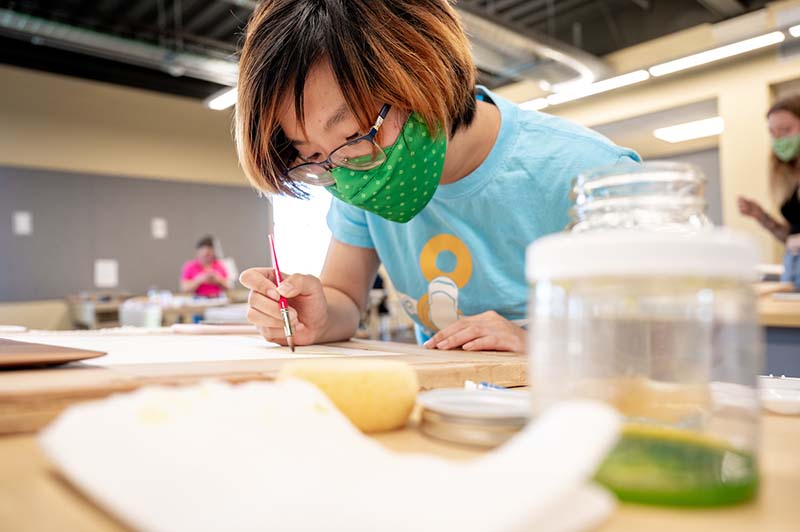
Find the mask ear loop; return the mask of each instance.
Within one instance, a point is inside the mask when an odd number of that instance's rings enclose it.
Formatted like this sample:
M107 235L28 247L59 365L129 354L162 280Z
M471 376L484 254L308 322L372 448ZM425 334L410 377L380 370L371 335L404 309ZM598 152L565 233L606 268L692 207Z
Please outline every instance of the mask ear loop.
M408 140L405 136L406 128L411 118L413 112L409 112L407 117L403 122L397 137L390 145L384 146L377 142L373 134L374 129L376 134L375 126L366 134L371 137L376 144L378 144L387 156L391 153L392 149L395 147L402 137L403 140L407 142ZM385 115L382 117L384 118L378 126L378 129L385 119ZM387 103L384 107L388 106ZM379 120L381 118L379 115ZM387 113L388 115L388 108Z

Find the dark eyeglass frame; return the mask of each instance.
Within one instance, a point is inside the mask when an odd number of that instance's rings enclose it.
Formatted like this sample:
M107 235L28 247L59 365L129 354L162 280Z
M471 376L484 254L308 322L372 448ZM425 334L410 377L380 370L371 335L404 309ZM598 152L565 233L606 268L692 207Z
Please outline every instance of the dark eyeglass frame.
M328 172L333 168L339 166L356 170L365 170L363 166L350 168L345 164L338 165L331 160L336 152L346 147L366 140L374 144L377 149L383 154L385 159L385 153L383 149L375 140L375 138L391 108L391 104L383 104L374 123L368 132L364 135L360 136L345 143L332 150L324 161L314 162L307 162L299 164L285 170L284 175L286 178L312 185L327 186L336 183L331 174L328 179L318 179L312 180L302 177L302 172L298 172L295 176L292 175L296 170L316 166L322 167ZM373 168L379 166L379 164L372 167Z

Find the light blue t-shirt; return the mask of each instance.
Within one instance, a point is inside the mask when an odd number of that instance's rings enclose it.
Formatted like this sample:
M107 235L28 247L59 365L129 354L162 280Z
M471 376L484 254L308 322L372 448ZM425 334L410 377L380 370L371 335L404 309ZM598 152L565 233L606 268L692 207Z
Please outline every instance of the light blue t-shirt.
M501 124L497 141L486 159L475 171L456 182L439 186L431 201L420 214L405 224L392 222L334 198L327 219L334 238L346 244L375 249L399 294L403 307L418 325L418 339L424 339L462 317L493 310L510 320L525 318L528 292L525 277L525 250L530 243L540 237L563 230L569 221L571 179L587 169L640 159L635 152L615 145L596 132L554 116L523 109L479 86L479 95L499 108Z

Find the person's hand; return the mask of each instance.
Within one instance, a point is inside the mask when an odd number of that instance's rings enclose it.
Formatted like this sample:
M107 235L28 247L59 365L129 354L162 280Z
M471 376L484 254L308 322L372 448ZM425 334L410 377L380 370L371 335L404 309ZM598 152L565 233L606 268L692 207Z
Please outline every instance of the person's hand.
M792 254L796 254L800 253L800 234L793 234L788 237L786 241L786 245L787 251L791 252Z
M200 284L208 283L212 278L212 274L213 272L208 270L204 270L196 276L194 280L198 282Z
M431 349L449 350L459 348L469 351L477 351L486 350L524 352L526 332L492 310L478 315L463 318L438 332L425 343L424 347Z
M239 281L251 290L249 295L247 319L257 327L266 340L287 345L279 303L280 295L286 296L292 327L294 343L298 345L311 345L324 329L327 323L328 309L327 303L320 280L314 276L297 274L285 276L281 285L277 287L274 270L270 268L251 268L241 273Z
M212 269L209 273L209 280L219 285L223 286L227 286L227 279L218 272Z
M765 213L761 206L756 202L747 198L740 196L738 199L738 207L741 214L755 219L760 222L765 219Z

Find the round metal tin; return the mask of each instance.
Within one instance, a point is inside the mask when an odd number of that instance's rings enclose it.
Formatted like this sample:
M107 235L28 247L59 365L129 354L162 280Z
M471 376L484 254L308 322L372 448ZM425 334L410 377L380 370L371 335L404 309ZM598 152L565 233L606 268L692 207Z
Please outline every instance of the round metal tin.
M420 431L431 437L456 443L486 447L493 447L503 443L521 430L528 421L530 408L529 394L523 391L505 390L469 390L459 388L439 389L419 394L418 399L421 408Z

